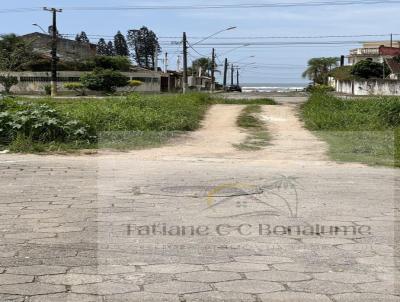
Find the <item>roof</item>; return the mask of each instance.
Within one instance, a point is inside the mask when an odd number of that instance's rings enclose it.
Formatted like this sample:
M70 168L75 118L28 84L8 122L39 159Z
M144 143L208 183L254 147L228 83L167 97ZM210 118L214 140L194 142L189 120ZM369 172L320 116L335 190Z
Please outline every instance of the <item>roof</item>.
M379 54L385 56L400 56L400 48L391 47L381 46L379 48Z
M390 69L393 74L400 74L400 60L396 58L389 58L391 59L386 59L386 62Z
M33 38L38 37L50 40L52 37L48 34L38 32L35 32L27 34L20 36L23 38ZM69 42L78 43L77 41L65 38L64 38L61 36L59 36L58 39L60 41ZM92 47L96 47L96 44L90 43L88 44Z

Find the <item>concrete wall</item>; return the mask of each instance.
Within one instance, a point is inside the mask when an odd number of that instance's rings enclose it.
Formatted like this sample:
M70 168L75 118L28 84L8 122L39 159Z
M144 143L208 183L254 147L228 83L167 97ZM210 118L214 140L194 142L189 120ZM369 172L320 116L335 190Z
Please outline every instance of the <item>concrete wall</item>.
M10 73L0 72L0 76L9 74L18 78L19 82L18 84L12 87L11 91L16 94L33 93L45 93L45 86L50 84L51 72L12 72ZM122 73L132 80L139 80L143 82L142 86L137 87L135 91L142 92L161 92L161 77L164 76L160 73L148 71L150 72L124 72ZM68 71L59 71L58 76L59 80L58 85L59 92L68 91L63 85L64 83L79 82L80 76L86 72ZM4 88L0 83L0 91L4 90ZM127 88L123 88L119 91L127 90Z
M335 86L336 92L360 96L375 95L400 95L400 81L396 80L366 80L364 81L335 81Z

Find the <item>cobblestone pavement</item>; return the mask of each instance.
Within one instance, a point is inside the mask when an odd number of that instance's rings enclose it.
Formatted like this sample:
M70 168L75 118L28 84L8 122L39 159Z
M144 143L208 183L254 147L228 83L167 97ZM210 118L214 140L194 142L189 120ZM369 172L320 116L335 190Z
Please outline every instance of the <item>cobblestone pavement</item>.
M355 166L303 166L271 167L260 162L204 159L197 161L142 161L124 156L73 157L5 155L1 157L0 168L1 196L0 301L26 301L33 302L52 301L229 301L400 301L398 281L398 224L394 224L399 210L395 202L396 170ZM331 234L328 227L355 226L356 234L351 228L347 234L341 230ZM326 229L312 230L316 224L324 225Z
M145 159L129 154L111 154L94 156L58 156L0 155L0 302L91 302L182 301L323 302L373 302L400 301L399 272L399 235L398 170L346 164L291 162L275 164L261 159L239 159L222 157Z

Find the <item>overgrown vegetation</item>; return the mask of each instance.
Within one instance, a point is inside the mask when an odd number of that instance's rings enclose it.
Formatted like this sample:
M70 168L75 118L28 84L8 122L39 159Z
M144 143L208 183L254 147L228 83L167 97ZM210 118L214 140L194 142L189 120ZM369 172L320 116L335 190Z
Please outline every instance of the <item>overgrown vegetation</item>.
M330 146L330 154L333 159L340 161L347 161L360 162L372 165L400 166L400 133L399 129L400 125L400 97L374 97L362 99L349 100L345 100L326 94L316 93L311 96L309 100L302 108L302 114L306 127L311 130L317 131L317 135L328 142Z
M269 134L262 120L260 119L259 114L261 113L262 109L260 105L248 105L242 112L239 117L237 121L237 125L247 131L248 135L245 141L239 145L235 145L235 147L241 150L254 151L259 150L268 145L270 138Z
M0 102L0 137L2 149L8 149L15 152L36 152L107 148L123 150L159 146L178 134L182 131L192 131L197 129L208 107L213 104L230 102L228 100L214 98L207 94L169 95L145 95L132 94L125 97L113 97L102 99L58 99L44 98L40 99L8 98ZM262 99L264 100L234 100L235 104L248 102L253 103L272 103L272 100Z

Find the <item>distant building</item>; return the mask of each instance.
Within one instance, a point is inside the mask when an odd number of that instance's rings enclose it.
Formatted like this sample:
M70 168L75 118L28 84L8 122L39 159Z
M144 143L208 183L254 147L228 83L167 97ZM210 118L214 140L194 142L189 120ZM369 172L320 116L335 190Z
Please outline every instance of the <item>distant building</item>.
M387 56L392 57L400 54L400 41L393 41L391 46L391 41L379 41L375 42L368 42L364 43L362 48L354 49L350 51L350 55L347 57L349 65L354 65L363 60L369 59L373 61L382 63L383 57Z
M68 61L68 60L87 59L93 58L96 54L96 45L91 43L87 44L77 42L77 41L59 37L57 44L57 53L61 60ZM34 50L47 57L51 57L51 49L52 37L48 34L36 32L20 36L25 40L31 42Z

